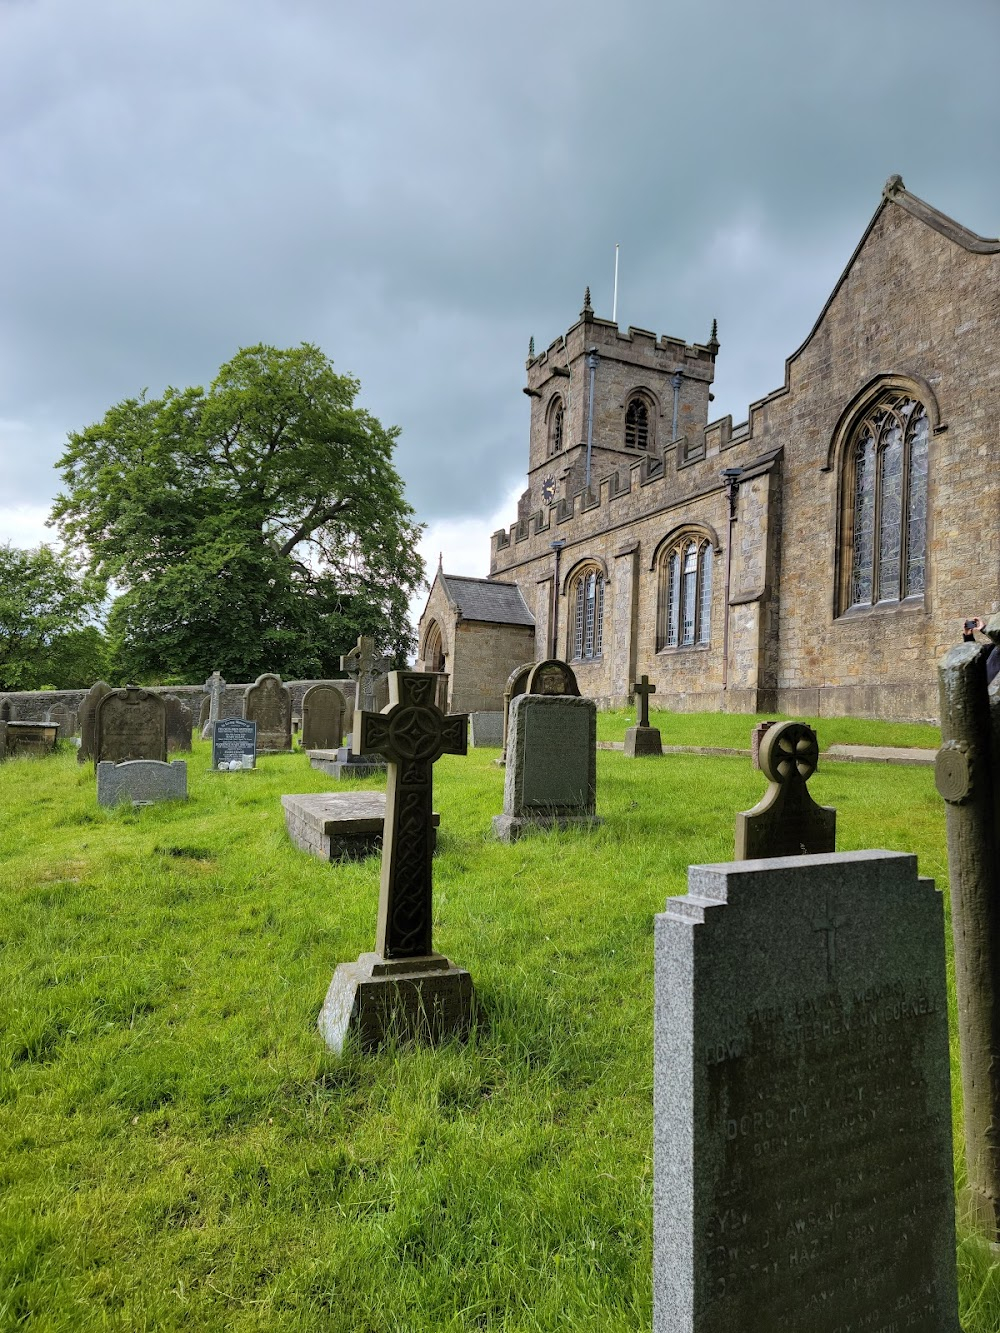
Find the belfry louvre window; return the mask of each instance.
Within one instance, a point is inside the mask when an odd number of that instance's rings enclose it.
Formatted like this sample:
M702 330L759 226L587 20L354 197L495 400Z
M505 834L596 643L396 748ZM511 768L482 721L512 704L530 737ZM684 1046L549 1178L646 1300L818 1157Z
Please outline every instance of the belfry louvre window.
M646 402L640 397L636 396L631 399L627 406L625 418L625 448L648 450L650 441L650 425L649 408Z
M929 419L921 402L896 390L877 399L854 428L845 455L844 496L850 538L844 548L850 566L843 584L842 609L896 602L926 591L926 533Z
M660 557L658 573L658 587L656 645L657 649L698 645L710 643L713 547L708 539L689 534L669 546Z
M549 415L549 444L548 451L550 455L561 452L563 447L564 429L564 409L561 399L556 399Z
M601 656L603 627L604 580L600 571L591 567L581 572L574 581L571 604L573 608L573 655L575 660L590 660Z

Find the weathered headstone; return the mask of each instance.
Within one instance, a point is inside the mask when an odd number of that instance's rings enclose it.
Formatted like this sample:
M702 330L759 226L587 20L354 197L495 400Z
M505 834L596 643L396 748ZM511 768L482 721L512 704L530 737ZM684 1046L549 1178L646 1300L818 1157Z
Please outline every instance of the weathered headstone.
M320 684L311 687L304 693L302 703L302 727L300 743L303 749L309 750L314 749L327 750L339 748L343 742L343 728L346 703L343 693L335 686Z
M265 673L258 677L254 684L245 691L244 714L245 720L257 722L257 753L290 751L291 747L291 694L278 675L271 673Z
M656 686L650 683L648 675L644 675L632 685L637 701L638 716L636 725L626 730L625 737L624 751L627 757L656 756L662 755L662 744L659 730L649 725L648 696L655 692Z
M171 695L162 695L166 709L167 743L168 752L190 752L192 748L193 719L191 710L183 700Z
M510 712L512 699L525 692L529 675L536 663L529 662L523 664L510 673L503 692L503 728L501 744L503 752L496 763L503 765L506 759Z
M134 760L118 764L99 760L96 766L98 803L104 807L129 802L135 805L147 805L161 802L187 799L187 761L175 760L169 763L152 760Z
M756 770L760 771L760 747L764 736L773 726L777 725L776 720L765 720L756 724L751 730L751 757L752 767Z
M8 758L20 755L49 755L55 750L58 736L58 725L54 723L43 723L27 721L12 721L5 724L6 730L6 750Z
M376 657L374 651L374 639L370 636L360 635L354 648L340 658L340 667L355 681L357 690L357 711L380 711L376 705L376 678L387 671L390 659L383 657ZM388 697L386 684L386 702Z
M961 1200L970 1222L995 1245L1000 1244L1000 945L1000 853L997 802L1000 797L1000 701L989 693L985 671L990 647L968 642L952 648L939 663L940 706L942 745L935 762L935 783L946 804L949 875L968 1185ZM1000 617L992 617L986 631L995 644L1000 638Z
M130 760L147 759L166 761L166 708L163 699L149 691L132 686L106 693L97 704L95 719L95 762L109 761L116 764Z
M4 699L0 704L0 721L7 722L13 720L12 704L9 699Z
M75 735L78 727L78 714L61 701L48 710L46 716L46 721L59 727L58 738L62 740L71 738Z
M111 687L102 680L98 680L88 691L80 705L80 722L81 744L77 754L77 760L81 763L95 758L95 733L97 705L104 696L111 692Z
M202 729L201 734L203 739L209 739L212 734L212 724L222 716L221 705L226 683L219 671L214 671L205 683L204 688L208 696L208 713L201 725Z
M382 852L386 801L386 793L379 791L344 791L340 792L285 795L281 797L289 838L300 848L326 861L357 860ZM435 812L432 816L432 851L440 818Z
M949 1054L942 900L930 880L918 879L915 856L872 851L690 867L687 896L673 899L656 919L654 1049L654 1333L958 1333Z
M579 697L580 693L575 674L569 664L559 659L548 659L532 665L528 673L525 689L526 693L542 695L570 696Z
M815 731L805 724L789 721L776 724L765 733L760 746L760 768L771 784L762 799L752 810L737 813L735 859L740 860L831 852L835 851L836 809L818 805L809 794L806 783L817 768L819 750Z
M568 695L537 695L525 693L512 699L504 793L504 813L492 819L495 837L510 843L535 828L591 828L602 822L595 815L596 791L596 705L592 700Z
M211 697L206 694L202 699L199 707L198 724L199 734L204 736L204 731L209 719L211 704Z
M6 760L8 756L7 751L7 730L9 723L5 720L0 719L0 761Z
M257 748L257 723L240 718L224 718L213 723L212 742L212 770L226 771L251 770L255 768Z
M472 1025L474 997L471 976L432 949L433 764L443 753L466 754L468 715L445 716L435 705L435 678L429 673L393 672L390 676L390 706L384 713L358 712L352 747L361 754L377 750L389 763L376 951L337 968L318 1021L326 1043L339 1053L350 1030L364 1049L379 1046L388 1034L434 1040L467 1033Z
M470 743L473 748L486 747L500 747L503 739L503 713L499 711L478 711L470 714Z

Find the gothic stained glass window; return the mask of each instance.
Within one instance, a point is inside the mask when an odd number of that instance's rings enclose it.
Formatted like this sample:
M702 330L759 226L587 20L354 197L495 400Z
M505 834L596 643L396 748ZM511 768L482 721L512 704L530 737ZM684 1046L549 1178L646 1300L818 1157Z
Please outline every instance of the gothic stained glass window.
M574 647L574 659L587 660L600 657L602 651L604 582L602 574L591 567L578 576L575 584L573 637Z
M879 397L855 429L855 440L847 452L852 500L851 564L848 605L859 606L895 602L925 591L926 565L926 526L929 420L923 405L903 392L896 391Z
M659 560L656 645L657 649L709 644L710 637L713 550L710 541L686 536L662 553Z
M646 450L649 446L649 410L645 401L639 397L633 397L628 404L625 419L625 447Z

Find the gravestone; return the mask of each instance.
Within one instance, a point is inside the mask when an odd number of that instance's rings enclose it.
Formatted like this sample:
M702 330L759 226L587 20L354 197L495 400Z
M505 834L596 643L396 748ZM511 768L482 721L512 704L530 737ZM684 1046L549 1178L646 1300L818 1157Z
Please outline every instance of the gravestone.
M76 712L63 703L58 703L48 710L45 719L48 723L57 725L59 729L58 739L68 739L75 735L78 727L78 717Z
M217 720L213 725L212 742L212 769L220 771L254 770L257 748L257 723L236 717Z
M346 709L346 703L343 693L333 685L314 685L305 691L302 702L302 729L300 743L303 749L310 750L315 749L326 750L337 749L343 744L343 726Z
M10 700L4 699L0 705L0 721L7 722L13 720L12 706Z
M6 730L6 752L8 758L20 755L50 755L55 751L58 737L58 725L54 723L44 723L25 721L12 721L5 724Z
M205 729L209 719L211 704L211 699L209 695L205 695L202 699L199 708L198 724L199 734L204 737Z
M257 723L257 753L282 753L291 749L291 695L277 674L265 673L258 677L254 684L246 689L244 696L244 718Z
M91 687L81 702L79 714L81 742L77 755L77 761L81 763L95 758L95 734L97 705L102 698L111 692L111 687L101 679Z
M470 743L473 748L488 747L501 747L503 739L503 729L504 717L502 711L478 711L470 714Z
M191 710L185 702L172 695L163 695L166 711L167 741L168 752L190 752L192 748L193 719Z
M504 791L504 813L492 819L494 835L502 841L512 842L536 828L591 828L602 822L595 814L596 790L596 706L593 700L567 695L537 695L526 693L512 699Z
M662 744L659 730L650 726L649 722L648 699L650 694L655 692L656 687L649 682L648 675L644 675L632 685L637 701L638 716L636 725L626 730L625 737L624 752L627 757L656 756L662 755Z
M575 674L569 664L559 659L548 659L532 665L528 673L524 692L539 695L550 695L579 697L580 693Z
M95 713L95 762L109 761L116 764L139 759L166 761L166 708L163 699L147 690L132 686L111 691L100 698Z
M393 672L390 676L390 706L384 713L358 712L352 745L358 753L379 752L389 761L376 952L361 955L357 962L338 965L319 1018L319 1027L328 1046L339 1053L349 1032L354 1032L363 1049L379 1046L391 1032L404 1039L438 1040L451 1035L466 1036L473 1022L474 994L470 975L432 949L433 765L443 753L467 753L467 715L445 716L435 704L436 681L431 673Z
M281 797L288 834L295 845L325 861L358 860L382 852L386 801L386 793L379 791L342 791L344 792L285 795ZM435 812L432 816L432 852L435 844L440 818Z
M789 721L775 724L764 734L760 744L759 765L770 784L762 800L754 807L737 815L735 858L740 860L831 852L835 851L836 809L818 805L809 794L806 784L817 768L819 750L815 731L805 724Z
M354 648L340 658L340 666L356 684L356 706L358 711L381 711L376 705L376 679L387 671L390 659L383 657L376 657L374 650L374 639L370 636L360 635ZM388 686L386 682L385 688L385 702L388 702Z
M512 700L525 692L528 678L535 662L523 663L512 671L505 685L503 696L503 727L501 743L503 753L495 762L501 766L505 763L509 730L509 717Z
M752 767L756 770L760 771L760 747L764 736L773 726L777 725L776 720L765 720L756 724L751 730L751 757Z
M914 855L869 851L690 867L687 896L671 899L655 923L654 1088L654 1333L958 1333L949 1049L942 900L931 880L919 879Z
M152 760L135 760L122 763L99 761L96 766L97 780L97 801L102 806L112 806L129 802L134 805L147 805L161 802L187 799L187 761L175 760L169 763Z
M204 687L208 696L208 713L202 724L202 739L209 739L212 734L212 724L222 716L221 706L226 684L219 671L214 671L206 681Z
M942 745L935 762L935 784L945 802L957 1010L963 1092L963 1117L968 1182L961 1201L969 1221L995 1245L1000 1245L1000 900L997 890L1000 867L1000 835L995 808L1000 790L1000 701L988 688L985 670L990 647L969 641L952 648L939 663L940 708ZM1000 616L990 620L985 631L994 643L1000 642Z
M6 760L7 756L7 730L9 723L5 720L0 719L0 761Z

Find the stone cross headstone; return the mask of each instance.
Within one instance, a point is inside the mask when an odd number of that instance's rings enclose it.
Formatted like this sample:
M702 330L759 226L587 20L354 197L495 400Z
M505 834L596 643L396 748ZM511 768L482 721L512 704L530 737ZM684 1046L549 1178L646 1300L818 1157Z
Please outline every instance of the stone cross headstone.
M111 687L102 680L98 680L88 691L81 703L79 715L81 742L77 755L78 762L82 763L95 758L95 736L96 712L98 704L103 697L111 692Z
M765 733L760 746L760 767L770 784L762 800L751 810L737 813L735 859L740 860L830 852L835 851L836 809L818 805L809 794L806 783L817 768L819 750L815 731L804 723L789 721L776 724Z
M656 690L655 685L650 683L648 676L644 674L632 687L637 700L638 716L636 725L627 729L625 736L625 753L627 757L637 757L653 755L662 755L662 744L659 730L649 725L648 696Z
M467 1034L472 1021L473 991L470 975L432 950L433 764L444 754L466 754L468 715L444 715L435 703L436 678L430 673L394 672L389 676L390 704L385 713L360 712L356 718L353 747L361 755L376 751L389 762L376 951L337 968L318 1023L329 1047L340 1052L348 1031L355 1031L363 1048L377 1047L391 1031L405 1038L424 1037L436 1040L450 1034Z
M376 678L387 670L390 659L374 656L374 639L370 636L361 635L354 648L340 658L340 666L357 684L357 711L375 711Z
M963 1092L963 1114L968 1183L962 1199L969 1221L995 1245L1000 1244L1000 894L1000 835L995 808L1000 791L1000 701L988 691L986 671L990 647L968 641L951 649L939 664L940 708L942 745L935 762L935 783L945 802L957 1010ZM990 619L986 632L995 643L1000 641L1000 617Z
M163 699L147 690L132 686L106 693L98 702L95 719L95 762L109 761L116 764L131 760L148 759L166 762L166 708Z
M333 685L317 684L304 691L302 703L302 726L300 744L305 750L318 749L327 750L339 748L343 743L343 728L346 704L343 693Z
M258 677L254 684L244 692L244 719L257 723L257 753L290 751L291 747L291 716L292 704L290 691L283 685L279 676L273 673L265 673Z
M512 699L504 793L504 812L491 821L495 837L509 843L536 828L591 828L602 822L596 816L596 706L593 700L569 695L538 695L526 693Z
M931 881L917 878L916 856L872 851L690 867L687 897L669 899L655 926L654 1089L654 1333L959 1333L947 997L942 900Z
M212 746L212 770L225 771L254 770L257 748L257 723L241 718L223 718L213 723Z
M148 805L166 801L187 800L187 763L179 759L168 763L151 760L135 760L118 764L107 761L99 761L96 766L98 803L103 807L129 802L135 805Z
M220 673L216 669L205 682L204 688L208 695L208 713L202 724L202 738L207 739L211 737L213 723L221 717L221 703L226 684Z

